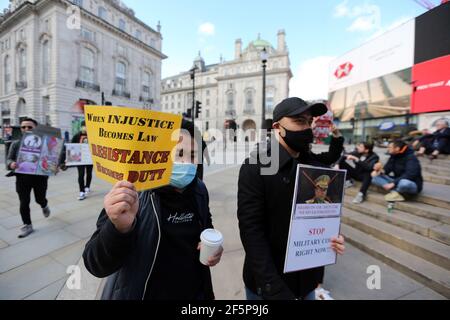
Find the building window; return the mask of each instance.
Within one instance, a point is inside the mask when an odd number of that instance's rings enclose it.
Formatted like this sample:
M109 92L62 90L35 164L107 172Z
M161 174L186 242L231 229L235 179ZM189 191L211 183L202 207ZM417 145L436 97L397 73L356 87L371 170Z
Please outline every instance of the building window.
M46 19L44 22L44 31L46 32L50 32L50 24L49 19Z
M83 5L83 0L73 0L72 2L76 5L82 7Z
M210 90L206 90L206 96L210 96ZM208 77L208 79L209 79L209 78ZM207 80L207 82L208 82L208 81Z
M107 20L107 11L104 7L100 6L98 9L98 15L101 19L106 20Z
M206 106L210 106L210 99L206 99Z
M172 101L171 105L171 109L174 109L174 103Z
M27 69L26 49L24 48L20 48L18 52L19 70L18 68L19 74L18 79L20 83L25 84L27 79L26 75Z
M11 90L11 61L10 56L6 56L4 62L4 68L5 72L4 77L5 93L9 93Z
M42 45L42 83L46 85L49 81L50 61L50 45L48 40L45 40Z
M209 119L210 115L210 111L208 110L206 110L206 118Z
M94 84L95 80L95 53L91 50L87 48L82 48L81 60L81 64L80 77L81 81L91 84Z
M143 73L142 86L142 94L144 98L149 99L151 98L151 75L149 72L145 72Z
M81 37L86 40L88 41L95 42L95 33L83 27L81 29Z
M267 90L266 101L266 112L273 112L274 108L274 97L275 95L273 89L271 90Z
M234 94L231 92L227 94L227 110L232 111L230 110L234 110Z
M135 37L139 40L141 40L142 36L142 32L140 30L136 30L135 33Z
M125 32L126 30L126 24L125 20L121 19L119 21L119 29Z
M127 67L124 63L119 61L116 65L116 70L115 85L115 89L119 95L125 93L126 87L126 79Z

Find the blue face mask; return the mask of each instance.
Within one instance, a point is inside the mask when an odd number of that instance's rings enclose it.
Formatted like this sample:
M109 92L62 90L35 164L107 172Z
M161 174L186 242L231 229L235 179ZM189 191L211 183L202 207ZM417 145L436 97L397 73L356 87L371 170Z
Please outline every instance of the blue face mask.
M183 189L187 187L194 179L196 175L197 167L195 164L189 163L173 163L173 169L170 184L172 186L179 189Z

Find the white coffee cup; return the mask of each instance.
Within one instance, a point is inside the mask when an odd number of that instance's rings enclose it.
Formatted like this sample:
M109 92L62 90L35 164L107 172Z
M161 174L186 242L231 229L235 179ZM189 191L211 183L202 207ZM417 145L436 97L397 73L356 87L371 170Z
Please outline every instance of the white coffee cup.
M207 229L202 232L200 237L201 241L200 258L200 262L205 265L208 265L208 259L216 254L219 250L223 243L223 238L222 234L218 231L214 229Z

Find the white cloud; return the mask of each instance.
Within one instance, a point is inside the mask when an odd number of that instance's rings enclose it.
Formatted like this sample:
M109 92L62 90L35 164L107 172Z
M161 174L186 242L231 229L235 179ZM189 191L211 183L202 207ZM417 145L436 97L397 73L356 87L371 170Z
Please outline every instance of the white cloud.
M304 61L300 66L292 79L290 83L290 97L299 97L306 100L327 99L328 95L328 84L329 64L336 58L329 56L321 56Z
M360 5L356 5L352 7L348 7L348 0L336 5L333 16L336 18L345 18L353 20L351 24L347 29L347 31L354 32L356 31L361 32L365 32L375 30L379 30L381 27L381 10L379 6L373 4L367 3Z
M335 7L334 17L338 18L341 17L348 16L350 12L350 10L347 4L348 2L349 1L345 1L339 4Z
M211 36L215 34L215 25L209 22L208 22L201 24L198 29L198 33L202 35L209 36Z

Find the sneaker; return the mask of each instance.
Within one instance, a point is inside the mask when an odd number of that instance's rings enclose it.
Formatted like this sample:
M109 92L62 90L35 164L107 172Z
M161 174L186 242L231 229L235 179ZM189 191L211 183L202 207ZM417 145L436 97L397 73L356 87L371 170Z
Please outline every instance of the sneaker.
M30 235L30 234L34 232L32 225L25 225L25 226L21 228L21 232L18 237L19 238L21 239L26 237Z
M352 203L355 204L362 204L360 203L364 202L364 197L363 193L359 192L355 198L353 199Z
M319 288L315 290L315 296L316 300L334 300L331 296L329 291L326 290L322 288Z
M385 196L385 200L388 202L401 202L405 201L405 199L401 194L396 191L393 191L391 192Z
M51 212L49 206L48 208L48 204L46 207L42 209L43 214L45 218L48 218L49 217Z
M86 196L84 192L80 192L78 199L79 200L81 201L86 199Z
M347 189L353 187L354 184L352 180L346 180L345 183L345 189Z
M87 196L88 196L91 191L90 192L90 188L86 187L84 192L86 197Z

